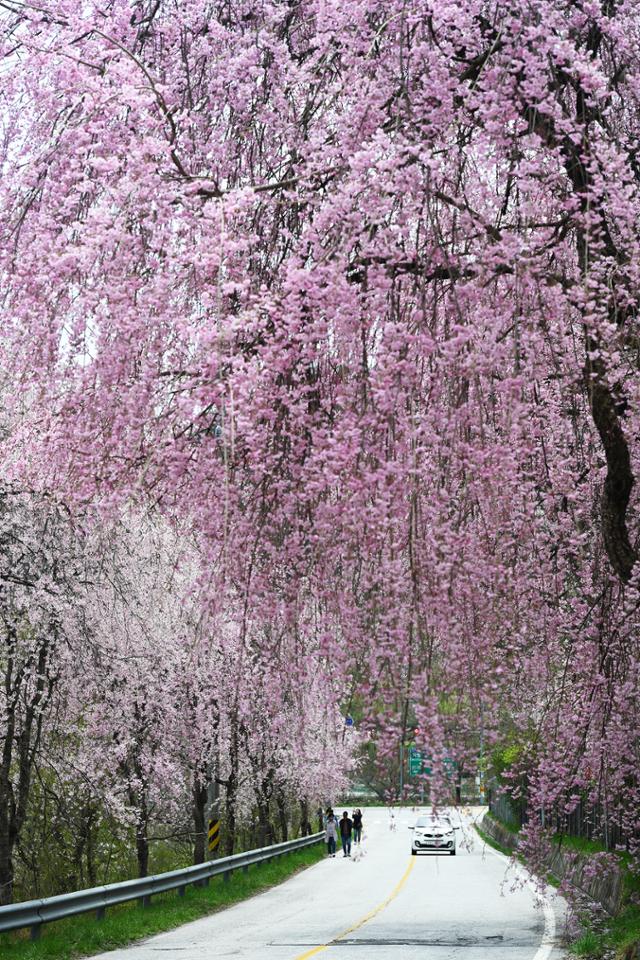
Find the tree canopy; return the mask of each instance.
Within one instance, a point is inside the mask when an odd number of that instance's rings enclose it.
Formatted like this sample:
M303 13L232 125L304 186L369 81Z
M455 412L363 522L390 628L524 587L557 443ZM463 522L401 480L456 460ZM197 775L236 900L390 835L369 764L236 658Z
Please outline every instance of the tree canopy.
M3 304L2 361L11 431L4 445L10 483L54 494L71 509L110 518L134 508L184 532L198 554L197 600L217 628L235 703L255 712L245 746L249 764L263 751L261 717L278 726L307 682L315 711L339 711L359 697L361 731L374 733L380 758L395 756L411 724L431 754L473 763L481 746L516 738L513 786L561 818L585 798L604 809L634 848L640 827L638 769L638 379L640 18L631 0L532 0L526 5L460 0L252 0L38 1L4 0L0 221Z

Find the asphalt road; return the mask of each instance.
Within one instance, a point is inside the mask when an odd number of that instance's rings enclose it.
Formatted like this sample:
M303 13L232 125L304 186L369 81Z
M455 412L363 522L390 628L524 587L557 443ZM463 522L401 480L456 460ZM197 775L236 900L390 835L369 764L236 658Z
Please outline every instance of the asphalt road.
M558 960L565 955L560 946L565 906L549 891L542 899L521 868L510 868L508 860L485 845L470 827L470 820L480 812L472 809L461 821L457 856L428 854L411 857L409 826L417 816L408 809L398 814L396 831L389 830L387 811L379 807L364 811L364 855L358 859L344 859L341 852L255 898L132 947L100 955L101 960L157 960L163 956L185 960L236 958L240 960L307 960L318 955L327 960Z

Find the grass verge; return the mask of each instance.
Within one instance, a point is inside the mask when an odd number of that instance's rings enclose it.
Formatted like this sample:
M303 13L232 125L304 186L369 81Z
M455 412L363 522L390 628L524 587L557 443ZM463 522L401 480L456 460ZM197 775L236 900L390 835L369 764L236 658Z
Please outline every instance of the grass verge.
M596 927L589 921L583 921L583 934L570 945L570 952L576 956L597 960L614 957L618 960L631 956L639 956L632 951L640 945L640 911L637 905L627 905L616 918L608 919L605 925L601 928Z
M32 943L28 938L28 931L0 935L0 956L5 960L70 960L125 946L158 933L166 931L248 898L287 879L296 873L322 859L325 851L324 844L319 844L294 852L275 860L251 867L247 875L237 870L226 884L221 877L212 878L208 887L187 887L184 897L179 898L176 891L152 897L151 905L143 909L136 901L111 908L103 920L96 920L91 913L43 925L41 939Z
M506 856L506 857L510 858L512 854L509 850L484 831L477 823L473 824L475 830L484 843Z
M629 870L626 862L627 858L623 855L619 858L623 869L623 894L620 912L615 917L595 918L588 914L579 917L583 932L571 945L570 950L573 955L596 960L614 957L618 960L640 956L640 878Z

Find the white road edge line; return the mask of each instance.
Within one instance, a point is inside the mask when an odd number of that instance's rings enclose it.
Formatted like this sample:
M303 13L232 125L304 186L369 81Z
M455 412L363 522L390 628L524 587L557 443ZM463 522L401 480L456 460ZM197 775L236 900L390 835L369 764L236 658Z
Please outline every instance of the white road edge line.
M556 925L555 914L547 896L543 894L540 898L542 902L545 924L541 943L532 960L549 960L552 954L555 943ZM485 843L485 849L508 864L510 861L506 856ZM531 880L528 880L529 887L539 896L539 892Z

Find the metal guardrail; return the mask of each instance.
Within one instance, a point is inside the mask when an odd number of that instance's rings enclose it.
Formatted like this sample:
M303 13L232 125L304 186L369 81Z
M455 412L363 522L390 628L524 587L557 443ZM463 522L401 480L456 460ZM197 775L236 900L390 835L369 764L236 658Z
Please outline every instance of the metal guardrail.
M221 875L228 881L235 870L242 868L245 873L251 866L312 845L324 839L324 832L282 843L210 861L183 869L159 874L144 878L115 883L52 897L27 901L0 907L0 933L30 926L32 939L38 939L42 924L79 914L94 911L98 919L103 918L107 907L137 899L145 906L149 904L152 895L176 889L183 896L187 885L206 885L211 877Z

